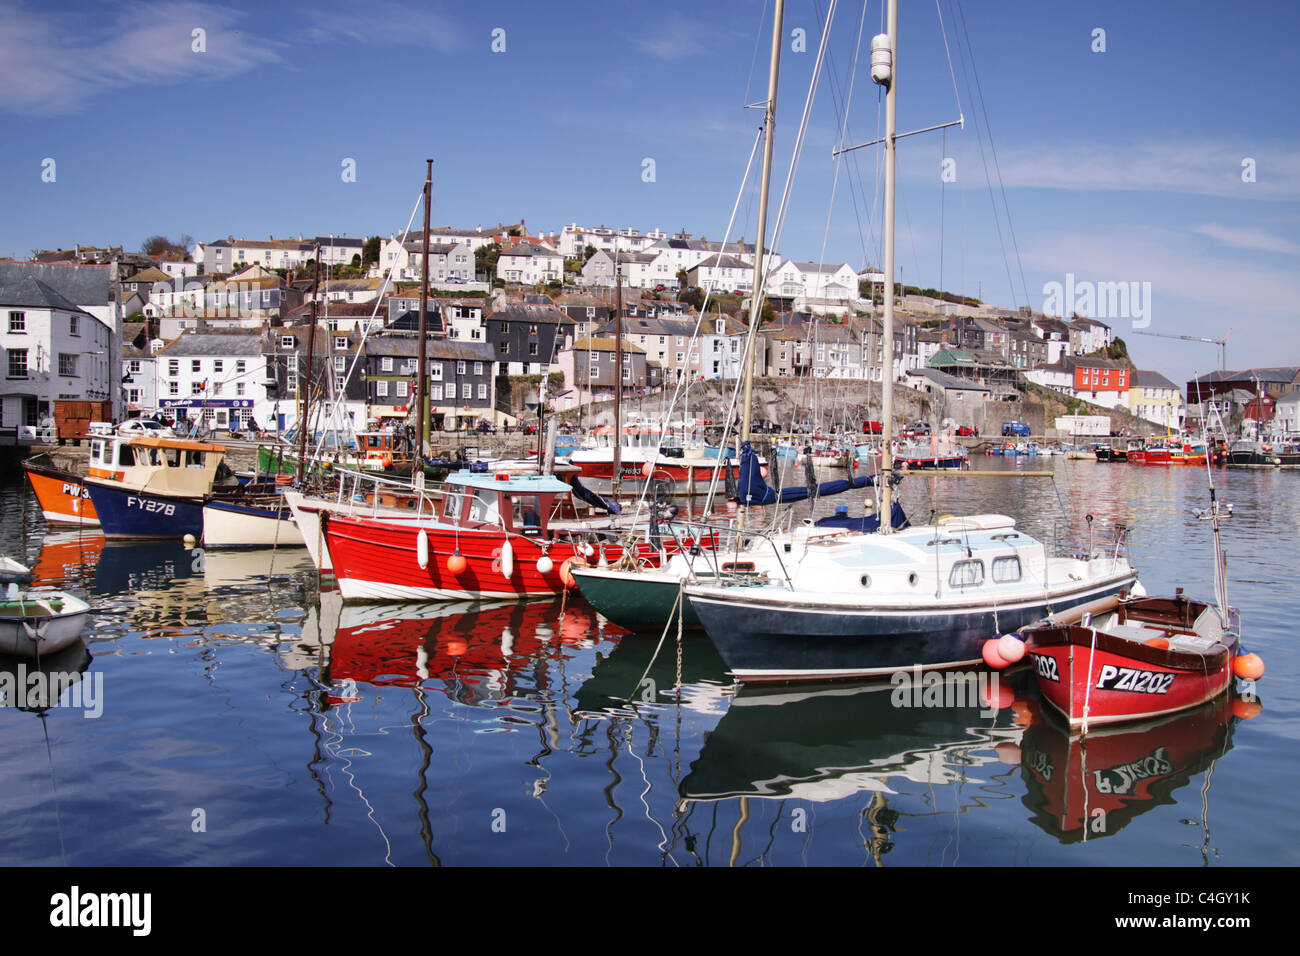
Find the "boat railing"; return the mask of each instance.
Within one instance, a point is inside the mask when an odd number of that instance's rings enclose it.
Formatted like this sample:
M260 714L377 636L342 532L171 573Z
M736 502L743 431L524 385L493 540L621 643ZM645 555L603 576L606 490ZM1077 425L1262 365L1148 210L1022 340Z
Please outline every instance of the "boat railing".
M1087 514L1082 528L1075 519L1056 518L1053 525L1053 548L1055 556L1072 558L1083 561L1105 558L1116 561L1128 554L1127 539L1128 525L1120 521L1114 522L1108 535L1095 526L1094 515Z
M378 473L346 469L335 469L338 480L337 498L340 508L354 514L368 506L372 516L378 516L380 509L391 506L384 505L382 492L388 491L394 498L414 496L413 500L412 517L429 517L436 516L439 504L447 492L441 487L430 489L419 483Z
M688 562L687 580L697 584L700 574L707 573L718 583L749 584L766 582L766 575L757 570L751 558L762 541L774 557L782 579L789 588L792 584L782 554L782 545L776 540L779 532L768 529L739 529L735 525L693 520L675 521L660 524L659 534L672 540L678 552L704 561L705 569L698 569L695 561Z

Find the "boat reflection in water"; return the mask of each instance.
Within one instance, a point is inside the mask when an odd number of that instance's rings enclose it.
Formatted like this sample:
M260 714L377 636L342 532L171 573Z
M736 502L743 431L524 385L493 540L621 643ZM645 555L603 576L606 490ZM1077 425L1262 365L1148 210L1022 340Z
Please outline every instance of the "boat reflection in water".
M93 694L97 689L101 694L90 698L75 687L84 680L93 656L83 642L79 640L58 651L41 657L39 661L28 658L0 655L0 706L42 715L51 707L70 704L90 709L96 699L102 700L102 683L93 688L87 685L86 692Z
M1194 775L1206 772L1206 790L1216 761L1231 749L1235 715L1254 706L1228 693L1198 708L1148 722L1095 729L1086 737L1073 736L1055 713L1036 713L1021 742L1021 772L1028 789L1022 800L1032 813L1031 822L1066 845L1118 833L1138 816L1158 806L1178 803L1173 792L1189 783Z
M549 673L567 646L588 647L605 637L624 633L618 629L602 630L590 609L553 600L524 603L514 601L411 603L344 605L338 591L321 591L319 604L309 610L299 639L281 655L295 669L318 667L320 683L328 688L325 705L357 700L355 685L428 687L427 681L438 681L449 698L470 705L508 700L521 694L520 677L526 674L529 694L550 685Z
M964 811L987 808L988 796L1010 786L1002 746L1014 748L1022 730L1012 724L1009 710L994 713L977 699L958 699L964 706L914 708L900 705L896 685L888 681L782 689L742 686L678 788L690 830L692 817L708 820L710 843L717 846L721 829L717 812L701 817L696 812L700 804L731 804L735 814L729 829L729 863L768 862L796 862L786 858L809 838L792 815L817 812L797 805L800 800L822 805L857 799L851 824L856 836L840 832L837 825L819 824L819 830L832 829L846 857L835 862L882 865L885 855L896 849L895 838L908 828L916 831L908 862L930 842L916 817L948 817L953 824ZM956 806L941 811L932 801L922 810L912 798L890 805L896 790L916 790L912 785L948 788L956 794ZM780 802L773 818L754 798ZM746 855L741 843L743 836L765 848ZM780 847L781 836L795 843ZM970 795L961 789L974 784Z

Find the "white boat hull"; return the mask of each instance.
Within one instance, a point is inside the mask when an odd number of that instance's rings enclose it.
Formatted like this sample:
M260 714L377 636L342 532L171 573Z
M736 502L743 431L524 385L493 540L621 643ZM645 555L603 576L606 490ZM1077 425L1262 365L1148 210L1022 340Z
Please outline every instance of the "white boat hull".
M203 510L203 543L205 547L303 547L306 541L289 511L280 517L271 512L242 506L223 504L219 505L207 504Z

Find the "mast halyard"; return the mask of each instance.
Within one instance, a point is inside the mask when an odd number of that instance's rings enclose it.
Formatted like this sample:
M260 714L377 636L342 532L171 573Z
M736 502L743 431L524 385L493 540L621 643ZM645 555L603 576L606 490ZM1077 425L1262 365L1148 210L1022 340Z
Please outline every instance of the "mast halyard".
M424 187L424 224L422 246L423 259L421 285L419 319L417 373L417 415L416 440L418 444L416 455L419 464L416 470L421 471L424 456L428 448L429 432L427 389L428 372L427 363L427 297L428 291L430 214L433 159L426 159L427 165L426 181Z

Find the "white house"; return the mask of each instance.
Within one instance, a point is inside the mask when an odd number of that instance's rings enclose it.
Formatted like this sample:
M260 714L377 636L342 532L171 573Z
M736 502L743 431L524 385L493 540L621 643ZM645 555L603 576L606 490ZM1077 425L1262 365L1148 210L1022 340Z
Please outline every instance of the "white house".
M0 394L0 429L18 428L21 438L54 437L54 423L69 417L82 418L69 403L95 403L94 417L101 419L113 416L111 389L118 358L111 354L112 330L104 323L38 279L28 275L16 280L0 283L0 339L4 340L5 384ZM38 436L37 428L50 430Z
M273 420L276 397L268 388L273 389L275 376L269 365L265 339L260 332L191 333L183 335L154 352L158 410L168 415L202 419L207 427L217 430L242 426L255 416L262 425ZM297 342L292 335L287 335L292 344L283 351L297 353Z
M525 284L538 284L563 280L564 258L559 252L546 246L523 243L499 255L497 266L497 277L507 282L515 282Z

